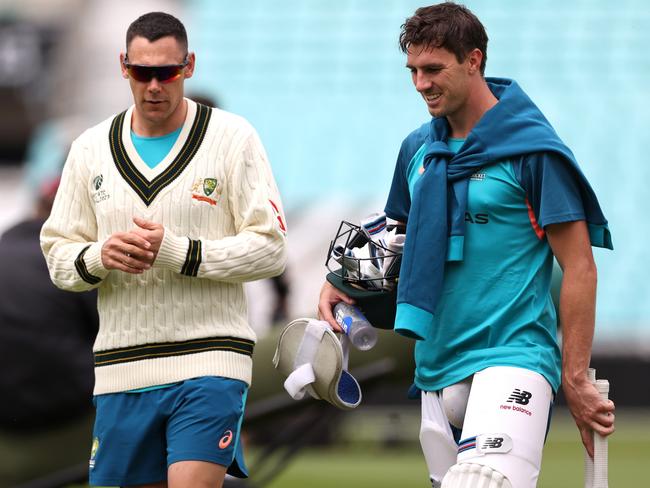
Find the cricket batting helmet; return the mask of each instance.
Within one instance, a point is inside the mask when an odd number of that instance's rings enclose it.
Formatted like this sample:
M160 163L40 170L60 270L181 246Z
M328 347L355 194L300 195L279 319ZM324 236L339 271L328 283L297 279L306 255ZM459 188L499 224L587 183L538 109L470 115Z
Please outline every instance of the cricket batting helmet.
M326 278L336 288L355 300L356 304L368 320L374 327L384 329L393 329L396 310L397 287L404 240L404 229L397 226L390 228L386 224L385 214L377 214L365 220L359 226L346 221L342 221L333 240L331 241L326 261L326 266L329 272Z

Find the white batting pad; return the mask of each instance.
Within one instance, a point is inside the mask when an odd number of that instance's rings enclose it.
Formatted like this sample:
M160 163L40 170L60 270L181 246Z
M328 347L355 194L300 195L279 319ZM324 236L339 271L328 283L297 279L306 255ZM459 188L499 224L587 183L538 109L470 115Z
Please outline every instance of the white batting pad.
M488 466L506 476L516 488L535 488L538 479L552 396L551 386L542 375L522 368L499 366L488 368L475 374L473 379L458 451L458 463L474 463Z
M484 465L469 463L464 463L453 466L444 478L441 488L511 488L513 486L505 476L489 467Z

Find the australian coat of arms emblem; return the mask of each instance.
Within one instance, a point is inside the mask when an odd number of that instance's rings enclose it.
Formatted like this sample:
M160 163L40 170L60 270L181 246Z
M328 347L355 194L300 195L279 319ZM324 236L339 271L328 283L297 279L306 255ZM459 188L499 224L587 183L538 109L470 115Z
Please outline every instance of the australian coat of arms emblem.
M216 205L218 193L219 183L216 178L199 178L194 183L191 190L192 195L192 199L208 203L211 205Z

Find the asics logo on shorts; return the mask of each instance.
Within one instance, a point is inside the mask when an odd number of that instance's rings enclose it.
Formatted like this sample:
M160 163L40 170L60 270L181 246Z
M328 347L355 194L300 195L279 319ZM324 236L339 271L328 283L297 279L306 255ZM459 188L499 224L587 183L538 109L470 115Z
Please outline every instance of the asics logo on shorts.
M532 397L532 393L526 391L518 390L520 389L515 389L506 402L514 402L521 405L527 405Z
M233 438L233 433L231 430L227 430L224 434L220 440L218 445L220 449L224 449L228 447L230 444Z

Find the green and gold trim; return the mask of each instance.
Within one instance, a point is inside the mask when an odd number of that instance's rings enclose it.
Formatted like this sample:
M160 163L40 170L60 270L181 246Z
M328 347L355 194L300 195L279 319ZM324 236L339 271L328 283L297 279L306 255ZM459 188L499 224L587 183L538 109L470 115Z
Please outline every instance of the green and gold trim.
M95 353L95 367L99 367L136 361L179 356L211 351L228 351L252 357L254 346L254 341L233 337L216 337L169 343L160 343L109 350Z
M75 260L74 263L76 269L81 278L86 282L92 285L97 284L101 282L101 278L98 277L91 274L88 270L83 259L84 256L90 246L87 246L81 251Z
M204 138L212 112L210 108L201 104L197 104L196 114L186 141L176 157L162 173L150 181L139 171L128 156L123 140L124 123L127 111L122 112L113 119L109 133L109 142L112 156L118 171L123 178L140 197L148 207L155 198L159 192L174 181L188 165L198 150Z
M196 277L202 260L201 256L202 244L200 240L195 240L189 239L189 245L185 261L183 266L181 270L181 274L192 277Z

